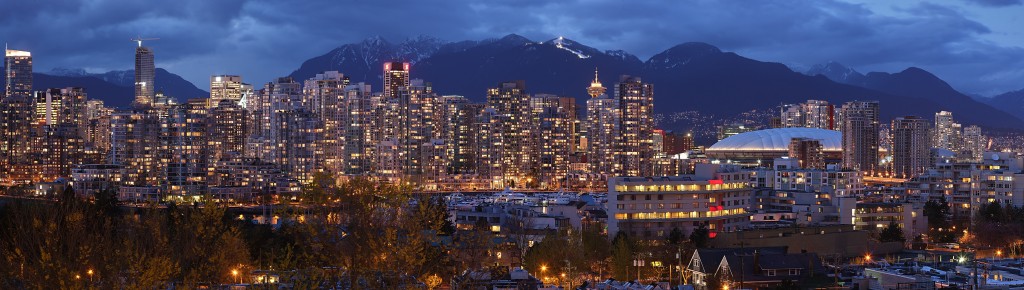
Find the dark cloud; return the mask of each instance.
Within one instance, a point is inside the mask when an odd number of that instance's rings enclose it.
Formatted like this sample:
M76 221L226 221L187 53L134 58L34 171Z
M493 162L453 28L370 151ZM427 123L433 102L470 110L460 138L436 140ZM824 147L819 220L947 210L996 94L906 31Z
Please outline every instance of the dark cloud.
M324 53L335 47L378 35L395 42L420 35L430 35L452 41L491 38L516 33L539 41L562 35L600 49L624 49L644 59L682 42L701 41L760 60L782 62L798 68L835 59L860 70L898 71L907 66L918 66L934 72L964 91L986 93L1019 88L1024 72L1024 51L1019 47L1005 47L984 39L992 29L954 7L926 3L894 8L894 13L882 14L865 5L832 0L812 1L673 1L651 0L621 1L608 0L524 1L339 1L324 0L290 1L207 1L203 0L151 1L84 0L38 4L27 1L11 1L0 13L0 39L10 42L13 47L33 50L39 71L57 67L79 67L95 70L126 69L131 67L133 47L128 39L137 35L162 38L152 44L158 55L158 65L180 74L204 88L210 74L242 74L248 82L259 83L291 72L304 60ZM1021 3L1017 1L982 0L984 5Z
M964 0L967 2L983 6L994 7L1003 7L1008 6L1021 5L1024 1L1020 0Z

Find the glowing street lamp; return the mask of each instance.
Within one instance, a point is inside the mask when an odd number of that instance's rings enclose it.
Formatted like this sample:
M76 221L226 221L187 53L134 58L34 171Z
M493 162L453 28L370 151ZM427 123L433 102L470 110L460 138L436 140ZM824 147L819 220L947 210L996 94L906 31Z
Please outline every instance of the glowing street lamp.
M88 269L87 274L89 275L90 281L91 282L93 282L93 273L94 273L92 269Z
M234 279L236 279L238 278L238 274L239 274L237 269L233 269L231 272ZM240 280L236 280L240 282L238 283L241 284Z

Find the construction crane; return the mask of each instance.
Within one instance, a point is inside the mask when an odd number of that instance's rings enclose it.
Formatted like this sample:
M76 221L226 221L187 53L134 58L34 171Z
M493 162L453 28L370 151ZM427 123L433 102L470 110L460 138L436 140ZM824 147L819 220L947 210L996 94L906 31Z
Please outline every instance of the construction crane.
M142 38L137 36L136 38L130 40L137 43L139 47L142 47L142 42L145 41L153 40L157 40L160 38Z

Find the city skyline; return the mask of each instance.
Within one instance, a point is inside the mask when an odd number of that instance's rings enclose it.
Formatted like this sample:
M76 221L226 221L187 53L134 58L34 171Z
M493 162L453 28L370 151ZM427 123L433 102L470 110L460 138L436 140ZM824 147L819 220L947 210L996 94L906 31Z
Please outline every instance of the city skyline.
M342 33L314 29L323 26L316 17L297 19L286 16L287 11L306 10L332 14L330 6L308 1L290 8L264 3L194 3L145 12L148 7L116 1L85 1L50 10L23 2L8 9L20 13L1 18L22 23L4 27L26 27L30 29L0 30L0 37L12 47L35 52L50 59L36 65L40 73L56 68L85 69L94 73L132 68L117 57L128 49L123 42L136 36L164 38L152 46L165 58L161 67L180 74L200 88L210 74L246 75L259 84L294 70L302 60L325 53L336 47L378 35L395 42L421 35L431 35L447 41L478 40L517 33L539 41L562 36L605 50L623 49L645 59L659 51L683 42L705 42L757 59L780 62L800 71L828 61L838 61L865 73L871 71L895 72L914 65L932 71L965 93L989 96L1019 88L1021 72L1011 69L1019 65L1024 51L1014 17L1024 8L1019 1L921 1L893 4L882 1L845 1L787 2L747 4L697 2L669 7L680 11L647 14L643 18L608 15L613 21L599 23L575 16L575 11L603 15L620 10L637 11L662 9L655 3L541 3L518 6L501 3L484 5L455 2L424 6L425 19L438 19L425 25L397 26L384 18L365 16L386 14L386 7L362 2L340 12L342 23L359 23L372 29L346 30ZM478 20L475 15L485 13L508 15L530 13L535 22L508 21L495 23ZM50 32L65 30L71 25L93 25L97 28L88 33L59 37ZM661 20L672 26L648 25L649 34L638 34L627 27ZM286 33L298 41L274 42L270 35ZM124 14L118 18L90 17L101 10ZM689 11L717 11L713 14L698 13L687 17L668 17ZM54 41L79 42L72 51ZM858 50L860 46L876 48L884 54ZM67 16L56 22L44 13ZM395 17L419 19L404 12ZM935 28L946 29L940 34L928 33ZM743 14L754 14L760 17L736 17ZM345 11L361 11L359 16ZM575 29L558 29L569 25ZM285 12L271 15L268 11ZM653 34L662 37L642 37Z

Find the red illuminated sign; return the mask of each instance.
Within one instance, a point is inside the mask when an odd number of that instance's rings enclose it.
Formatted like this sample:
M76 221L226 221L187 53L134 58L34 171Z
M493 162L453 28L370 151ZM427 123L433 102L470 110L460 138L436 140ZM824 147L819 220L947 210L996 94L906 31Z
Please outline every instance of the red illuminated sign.
M716 180L708 180L709 184L723 184L723 180L719 179L714 179Z

